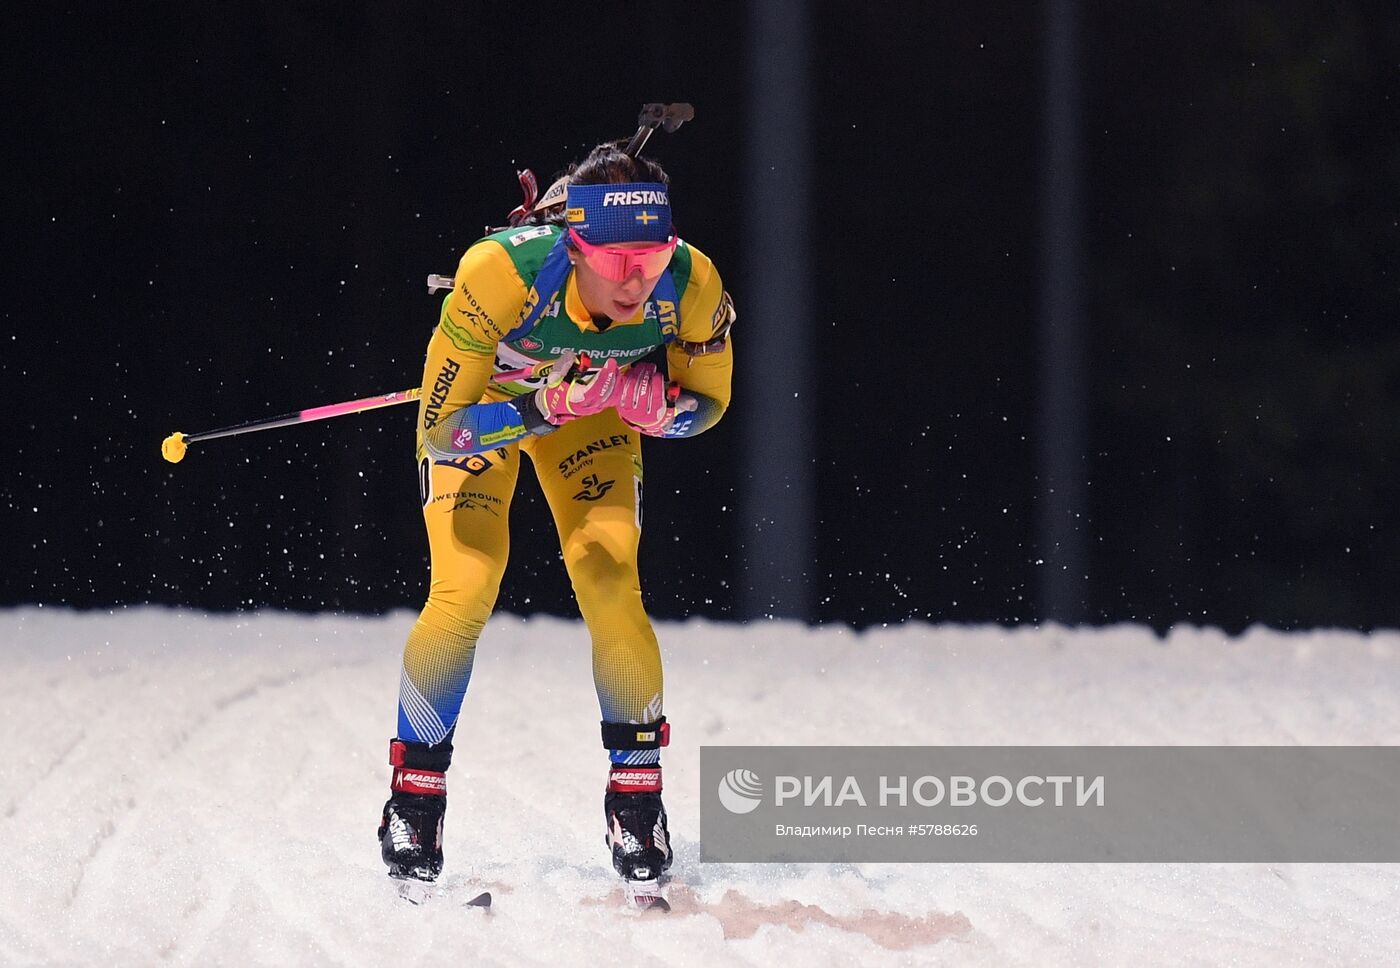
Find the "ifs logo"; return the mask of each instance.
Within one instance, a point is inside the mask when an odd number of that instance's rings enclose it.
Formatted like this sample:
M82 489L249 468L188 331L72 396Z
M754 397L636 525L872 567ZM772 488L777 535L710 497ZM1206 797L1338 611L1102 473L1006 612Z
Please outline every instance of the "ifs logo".
M754 773L746 769L730 770L721 780L718 789L718 796L722 805L733 814L746 814L759 807L762 797L762 787L760 778Z

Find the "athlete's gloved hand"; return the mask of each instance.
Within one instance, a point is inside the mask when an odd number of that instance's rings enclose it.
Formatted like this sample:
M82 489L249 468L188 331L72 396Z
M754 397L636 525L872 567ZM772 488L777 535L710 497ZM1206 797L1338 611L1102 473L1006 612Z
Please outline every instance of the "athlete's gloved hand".
M595 414L614 405L621 388L618 362L610 358L600 369L575 375L572 359L561 359L556 365L551 383L535 393L535 403L540 415L549 423L557 426L579 417Z
M650 363L640 363L633 366L622 376L619 391L614 405L622 419L641 433L653 436L662 436L674 419L677 410L695 411L696 402L693 398L681 395L670 387L655 365Z

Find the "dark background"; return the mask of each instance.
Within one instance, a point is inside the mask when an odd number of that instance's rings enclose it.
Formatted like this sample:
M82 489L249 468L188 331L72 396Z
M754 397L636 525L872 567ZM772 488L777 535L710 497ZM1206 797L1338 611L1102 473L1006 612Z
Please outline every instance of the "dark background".
M745 191L747 10L738 5L648 2L561 7L138 3L31 9L4 57L4 332L0 336L2 603L102 606L131 603L372 611L420 605L428 578L407 407L195 445L178 467L160 460L161 438L415 385L439 301L422 287L427 272L451 273L463 249L518 202L514 168L532 165L543 181L598 141L630 135L642 101L692 101L697 120L648 149L672 172L680 231L715 259L737 301L738 390L727 419L701 438L648 447L644 586L656 617L744 618L746 433L766 425L760 381L786 361L745 357L745 332L763 327L809 348L816 544L811 621L1038 621L1037 306L1041 265L1043 11L1033 2L811 4L813 306L809 319L745 316L745 292L764 285L764 253L744 250L745 224L765 217L765 200ZM1400 383L1396 258L1400 250L1400 22L1391 3L1099 3L1081 5L1085 389L1084 614L1089 621L1365 627L1400 624L1396 579ZM527 470L513 510L513 553L500 608L575 615L549 515Z

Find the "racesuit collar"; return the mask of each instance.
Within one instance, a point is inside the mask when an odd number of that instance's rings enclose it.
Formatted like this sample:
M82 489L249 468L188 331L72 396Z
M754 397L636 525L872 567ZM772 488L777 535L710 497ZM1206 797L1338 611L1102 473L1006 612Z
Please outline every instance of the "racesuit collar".
M564 302L564 307L569 317L582 332L598 332L597 327L593 324L591 315L584 305L577 289L575 273L571 269L567 281ZM613 326L642 323L650 297L637 310L633 315L624 320L615 320Z

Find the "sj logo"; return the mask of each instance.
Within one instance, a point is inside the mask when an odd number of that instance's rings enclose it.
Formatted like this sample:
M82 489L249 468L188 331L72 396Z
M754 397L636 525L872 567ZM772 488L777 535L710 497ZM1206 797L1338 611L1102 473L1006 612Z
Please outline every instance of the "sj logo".
M593 474L584 477L581 482L583 486L582 490L573 496L574 500L591 502L599 500L615 486L615 480L600 482L598 475Z

